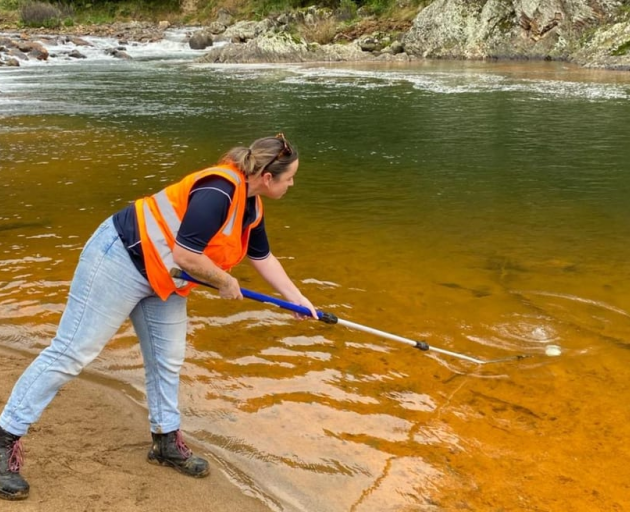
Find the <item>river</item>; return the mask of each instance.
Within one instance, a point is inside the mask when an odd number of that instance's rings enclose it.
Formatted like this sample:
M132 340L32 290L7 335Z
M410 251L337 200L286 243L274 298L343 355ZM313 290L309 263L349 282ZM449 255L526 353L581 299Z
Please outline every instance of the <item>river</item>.
M136 198L216 161L228 148L283 131L299 148L301 162L295 185L281 202L266 201L266 222L273 251L314 305L347 320L483 360L508 357L509 361L480 365L433 351L424 352L368 333L310 321L297 322L285 311L252 301L226 302L207 290L195 291L189 302L189 341L180 394L185 430L197 438L238 485L276 511L338 512L483 511L569 511L630 509L627 477L630 386L630 73L585 70L554 62L419 62L404 64L200 65L174 32L163 43L129 47L130 62L104 56L100 48L113 42L92 38L95 47L84 61L57 59L0 70L0 344L34 353L48 344L55 331L79 252L92 231L105 218ZM142 404L144 387L141 356L130 324L126 324L89 369L125 383ZM246 288L273 293L245 263L233 272ZM560 356L547 356L548 345L560 346Z

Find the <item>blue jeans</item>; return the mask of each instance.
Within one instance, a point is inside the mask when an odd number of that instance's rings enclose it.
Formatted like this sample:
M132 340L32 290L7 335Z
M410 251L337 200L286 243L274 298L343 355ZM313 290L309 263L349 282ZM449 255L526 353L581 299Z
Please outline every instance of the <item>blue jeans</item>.
M179 373L184 360L187 324L186 299L173 293L165 302L155 295L147 280L136 270L109 217L96 231L84 247L70 288L69 297L56 334L50 346L43 350L18 380L0 418L0 427L15 435L25 435L31 424L38 420L44 410L62 386L80 373L101 351L127 318L131 319L139 340L144 361L150 428L154 433L167 433L180 428L180 416L178 408Z

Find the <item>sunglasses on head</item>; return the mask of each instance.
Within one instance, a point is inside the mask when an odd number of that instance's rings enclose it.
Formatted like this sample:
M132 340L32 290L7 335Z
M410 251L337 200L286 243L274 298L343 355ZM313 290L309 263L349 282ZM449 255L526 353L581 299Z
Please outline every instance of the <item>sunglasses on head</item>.
M281 132L274 137L282 142L282 146L280 150L277 155L264 166L261 170L262 173L265 170L281 157L282 155L291 156L293 153L293 151L285 137L283 133Z
M276 158L279 158L280 155L285 154L288 156L292 155L293 152L290 146L283 133L281 132L274 137L277 139L281 141L283 145L281 149L281 150Z

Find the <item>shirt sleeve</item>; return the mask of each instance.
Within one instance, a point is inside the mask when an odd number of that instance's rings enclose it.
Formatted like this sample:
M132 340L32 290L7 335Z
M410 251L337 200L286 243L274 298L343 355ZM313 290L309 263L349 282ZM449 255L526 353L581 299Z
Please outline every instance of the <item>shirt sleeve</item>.
M196 183L190 193L188 206L176 238L176 243L186 249L199 254L203 253L209 242L225 223L235 190L234 184L218 176L211 176Z
M251 259L264 259L268 257L270 253L270 248L265 228L264 215L260 223L251 231L248 245L247 256Z

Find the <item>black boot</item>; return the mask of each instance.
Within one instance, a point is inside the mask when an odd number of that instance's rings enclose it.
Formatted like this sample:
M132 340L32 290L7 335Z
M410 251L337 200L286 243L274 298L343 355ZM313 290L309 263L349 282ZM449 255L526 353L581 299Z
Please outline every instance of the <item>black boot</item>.
M166 434L160 434L152 433L153 443L147 458L148 462L165 466L169 466L186 475L198 478L207 476L210 472L208 462L202 458L193 455L191 451L186 445L182 437L181 431L177 430Z
M19 473L23 460L23 454L22 447L19 436L13 435L1 428L0 430L0 498L8 500L19 500L26 499L29 494L29 484L23 479Z

